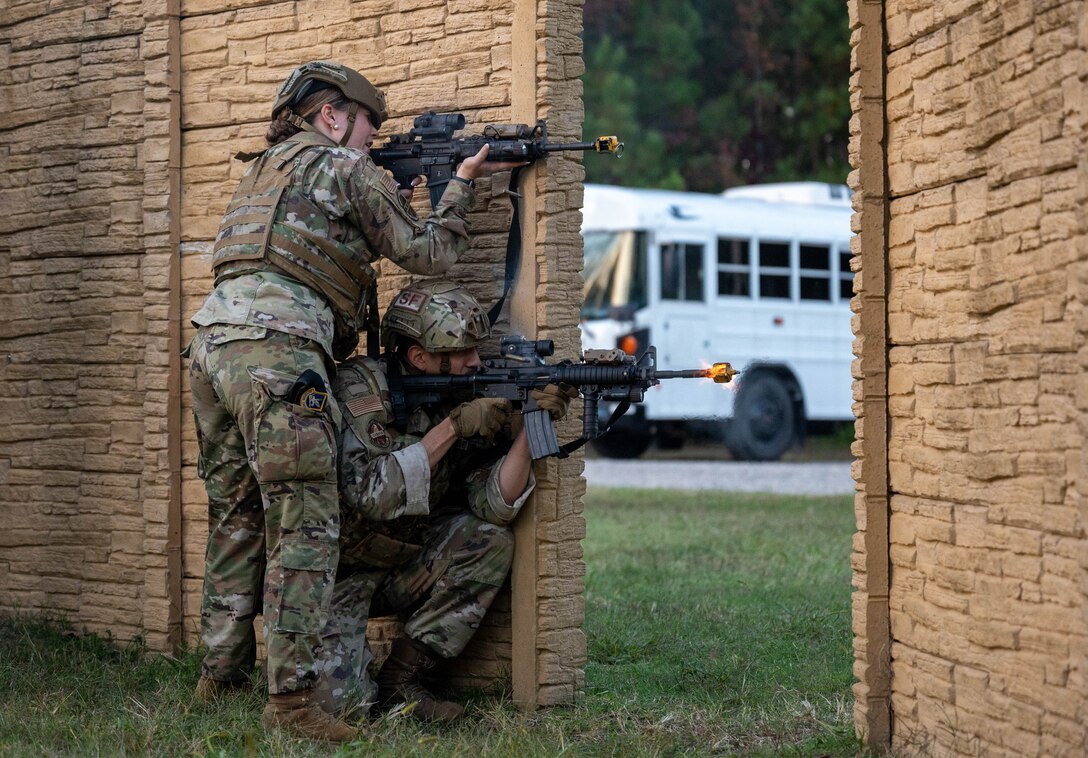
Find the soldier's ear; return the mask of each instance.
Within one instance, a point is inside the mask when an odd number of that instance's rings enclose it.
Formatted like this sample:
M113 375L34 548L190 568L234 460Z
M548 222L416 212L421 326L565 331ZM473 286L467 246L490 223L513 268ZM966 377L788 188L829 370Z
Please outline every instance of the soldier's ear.
M406 356L408 363L419 371L426 372L429 366L429 360L430 354L425 351L419 344L414 344L407 348Z

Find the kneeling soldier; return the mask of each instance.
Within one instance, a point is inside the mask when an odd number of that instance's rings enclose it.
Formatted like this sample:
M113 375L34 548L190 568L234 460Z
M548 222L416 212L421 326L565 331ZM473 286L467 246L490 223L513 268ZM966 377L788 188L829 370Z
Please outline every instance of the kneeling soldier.
M463 715L463 706L437 699L421 683L420 676L441 658L454 658L464 650L511 568L514 541L510 525L535 485L526 433L509 434L510 401L492 398L456 400L415 408L395 409L389 392L401 374L469 374L482 366L477 346L491 334L484 309L464 287L441 280L408 286L395 297L382 321L383 359L355 357L339 366L332 387L345 419L340 432L341 552L329 629L338 628L338 639L327 640L323 675L333 709L340 711L374 700L374 686L365 669L372 659L365 635L368 617L399 613L405 616L404 636L396 640L377 678L377 699L382 708L411 703L413 716L428 721L449 721ZM565 413L571 395L552 386L534 394L539 405L557 419Z

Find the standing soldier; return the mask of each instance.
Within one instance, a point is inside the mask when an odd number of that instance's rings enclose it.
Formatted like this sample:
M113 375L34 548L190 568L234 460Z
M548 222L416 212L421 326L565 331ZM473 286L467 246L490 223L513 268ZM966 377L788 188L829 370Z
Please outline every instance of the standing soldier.
M335 711L372 702L375 688L366 671L371 658L365 635L370 616L405 613L405 627L379 674L377 698L384 707L413 702L412 716L429 721L451 721L464 713L461 705L440 700L423 687L420 676L440 659L454 658L464 650L509 572L513 556L512 522L535 485L526 433L509 434L510 401L486 397L396 410L390 390L401 374L469 374L482 366L477 346L491 334L483 308L463 286L436 280L409 286L395 297L382 320L383 359L354 358L339 367L332 388L343 416L340 439L340 479L343 526L341 553L323 674ZM533 393L539 405L559 419L574 393L551 386Z
M193 406L200 449L200 470L209 497L209 534L201 608L203 641L207 648L196 695L208 701L245 684L255 662L254 615L264 612L269 698L262 723L316 739L343 741L357 737L356 730L324 711L313 693L321 647L319 633L328 618L338 554L339 524L335 432L342 413L328 391L331 365L355 351L360 329L376 333L374 260L384 256L412 273L432 274L444 271L467 249L466 214L474 200L473 180L484 168L486 149L462 163L434 212L425 222L419 219L394 181L369 158L369 149L387 113L383 94L358 72L334 62L310 62L296 69L278 90L266 136L268 146L246 171L221 222L212 257L215 288L193 319L198 331L190 347Z

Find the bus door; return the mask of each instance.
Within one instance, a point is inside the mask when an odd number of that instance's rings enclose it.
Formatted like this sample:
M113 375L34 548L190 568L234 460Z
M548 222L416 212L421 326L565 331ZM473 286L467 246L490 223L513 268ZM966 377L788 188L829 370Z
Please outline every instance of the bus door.
M663 369L699 368L723 359L712 355L708 270L709 252L706 237L659 237L657 247L657 285L655 314L651 321L651 341L657 348L659 367ZM710 418L723 413L722 389L711 382L691 381L664 381L648 393L647 417L653 419L687 419Z

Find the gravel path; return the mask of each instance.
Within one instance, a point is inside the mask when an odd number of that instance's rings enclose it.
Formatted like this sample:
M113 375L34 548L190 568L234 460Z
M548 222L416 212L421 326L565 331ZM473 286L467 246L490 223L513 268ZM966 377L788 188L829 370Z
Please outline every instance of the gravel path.
M590 487L626 487L642 489L670 489L769 492L784 494L827 495L851 494L855 491L849 463L839 462L786 463L780 462L759 463L722 461L680 461L591 459L585 461L585 477Z

